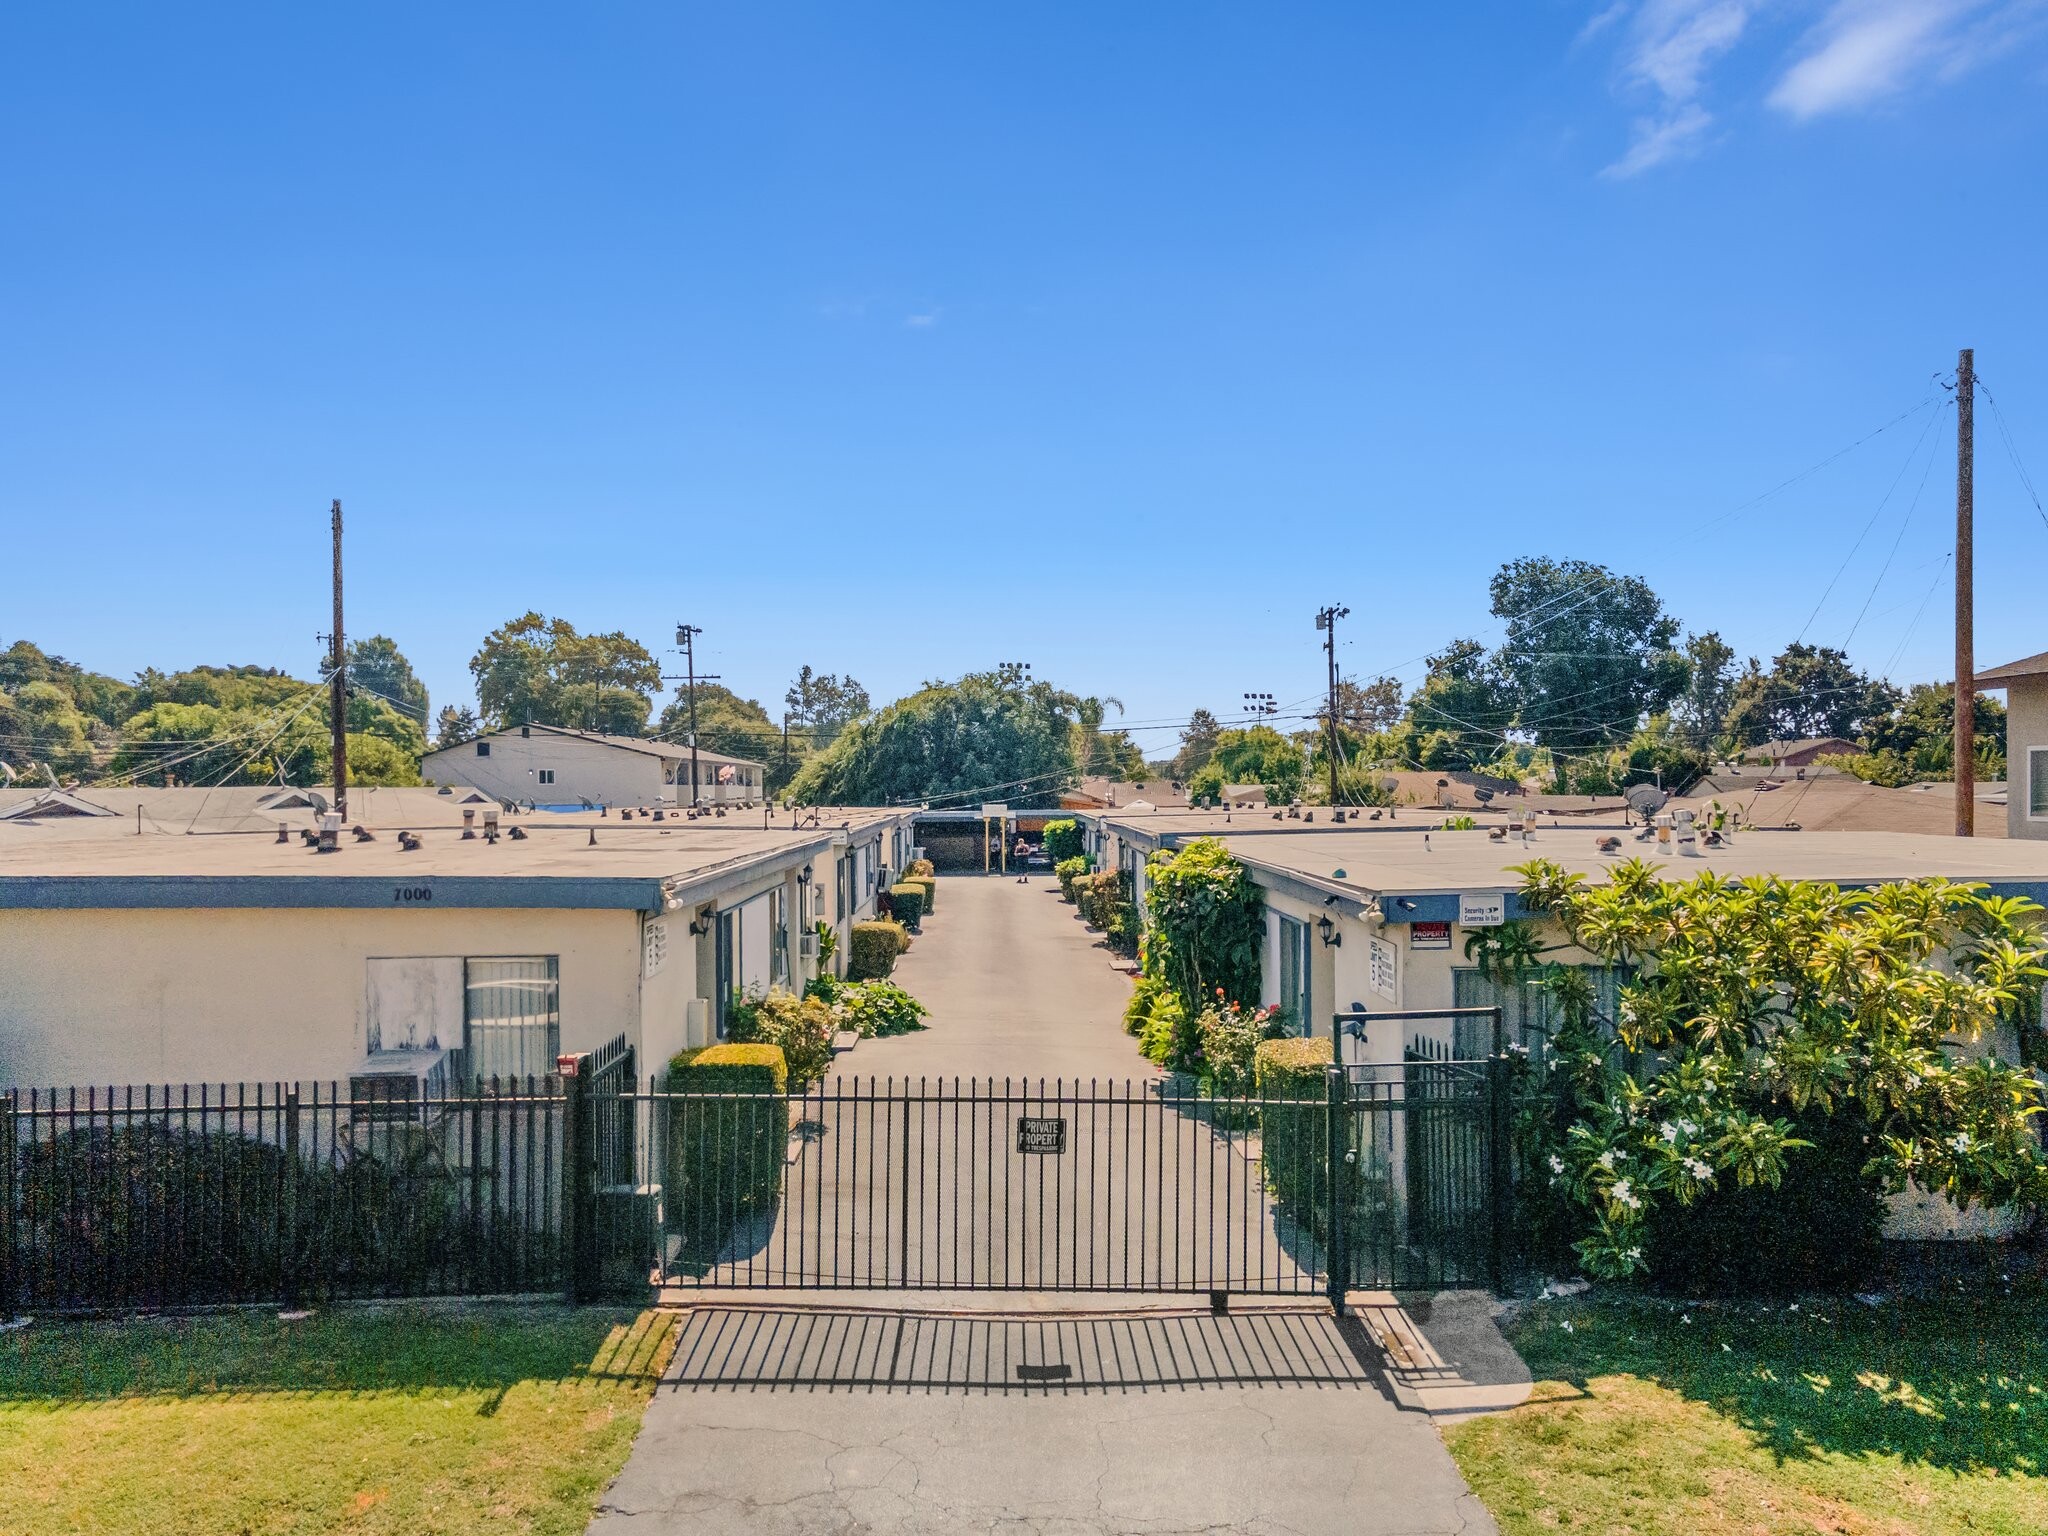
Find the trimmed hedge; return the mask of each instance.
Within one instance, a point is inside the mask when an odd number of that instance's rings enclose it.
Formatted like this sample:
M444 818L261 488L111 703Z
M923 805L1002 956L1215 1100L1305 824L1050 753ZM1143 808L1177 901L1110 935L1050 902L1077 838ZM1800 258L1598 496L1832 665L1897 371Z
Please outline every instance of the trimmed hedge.
M1301 1222L1320 1235L1328 1230L1326 1209L1329 1187L1328 1150L1327 1069L1334 1063L1332 1042L1328 1038L1293 1037L1260 1042L1254 1056L1254 1080L1260 1101L1262 1157L1268 1185ZM1284 1101L1300 1101L1299 1109Z
M906 873L899 883L918 886L922 889L924 897L923 910L925 915L929 915L935 910L936 880L934 876Z
M830 1068L836 1024L829 1003L775 988L763 996L735 996L727 1012L727 1043L764 1045L779 1048L785 1064L787 1089L799 1093L806 1092Z
M780 1193L789 1130L786 1065L781 1047L762 1043L725 1043L679 1054L668 1066L668 1087L679 1092L740 1096L671 1099L666 1203L670 1227L681 1235L686 1255L701 1262L713 1262L736 1223L772 1203Z
M853 924L851 929L846 977L850 982L885 978L891 974L896 959L908 946L906 931L900 923L879 920Z
M1080 826L1075 820L1067 818L1046 822L1043 831L1043 842L1046 855L1056 864L1084 853L1084 840Z
M935 876L936 870L933 861L927 858L914 859L907 865L905 873L911 876L921 878L929 878Z
M913 933L919 928L924 908L924 890L921 884L899 883L890 888L892 914L896 920Z
M1070 903L1078 903L1078 881L1090 871L1090 861L1085 854L1076 856L1056 862L1055 873L1063 898Z

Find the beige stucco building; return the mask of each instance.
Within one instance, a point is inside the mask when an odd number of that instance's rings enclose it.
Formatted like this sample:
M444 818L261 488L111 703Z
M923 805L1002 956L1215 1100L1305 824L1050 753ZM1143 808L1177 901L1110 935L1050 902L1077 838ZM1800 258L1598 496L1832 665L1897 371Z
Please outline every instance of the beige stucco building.
M872 913L882 877L908 859L908 822L895 811L852 810L766 825L767 817L632 819L450 808L436 824L422 801L323 854L303 841L312 811L234 812L268 830L133 831L128 816L18 815L0 823L0 1086L336 1080L385 1069L474 1074L548 1072L558 1053L587 1051L623 1035L648 1073L686 1045L707 1044L719 1028L720 1003L737 989L802 984L817 968L816 922L839 930ZM150 825L173 819L156 791Z
M1978 673L1975 680L1978 690L2007 692L2007 835L2014 839L2048 839L2048 651Z
M430 751L422 759L421 774L430 784L468 784L504 800L536 805L649 806L658 805L752 805L765 799L764 764L699 749L694 755L687 743L602 734L534 724L487 732L471 740Z

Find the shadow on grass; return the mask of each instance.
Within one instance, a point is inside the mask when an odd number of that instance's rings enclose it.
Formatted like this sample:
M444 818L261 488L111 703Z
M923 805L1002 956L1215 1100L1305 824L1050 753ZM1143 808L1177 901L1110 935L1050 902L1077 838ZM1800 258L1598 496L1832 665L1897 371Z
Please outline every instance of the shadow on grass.
M445 1307L347 1308L288 1323L265 1311L107 1322L40 1322L0 1338L0 1406L58 1407L128 1398L226 1396L273 1393L340 1394L479 1390L490 1394L480 1413L493 1413L505 1390L524 1382L585 1381L652 1384L664 1364L673 1326L659 1314L620 1309L473 1305Z
M2037 1476L2048 1472L2048 1305L2032 1300L1968 1299L1892 1302L1875 1308L1845 1298L1803 1302L1799 1307L1670 1309L1633 1302L1534 1308L1511 1335L1538 1380L1561 1380L1597 1397L1596 1378L1626 1374L1661 1385L1740 1424L1779 1459L1887 1456L1952 1471L1988 1470Z

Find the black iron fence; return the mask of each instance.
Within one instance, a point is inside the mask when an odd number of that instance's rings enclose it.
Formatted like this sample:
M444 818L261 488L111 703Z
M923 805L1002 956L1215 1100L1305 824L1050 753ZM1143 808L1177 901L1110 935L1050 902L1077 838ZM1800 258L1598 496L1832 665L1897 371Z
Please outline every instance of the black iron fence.
M656 1287L1221 1292L1342 1296L1349 1289L1498 1284L1513 1251L1502 1060L1335 1067L1301 1097L1218 1094L1176 1077L1120 1081L833 1078L798 1095L686 1092L633 1082L633 1053L620 1041L543 1079L423 1088L409 1096L294 1085L34 1091L0 1098L0 1309L57 1312L407 1296L545 1293L579 1299Z

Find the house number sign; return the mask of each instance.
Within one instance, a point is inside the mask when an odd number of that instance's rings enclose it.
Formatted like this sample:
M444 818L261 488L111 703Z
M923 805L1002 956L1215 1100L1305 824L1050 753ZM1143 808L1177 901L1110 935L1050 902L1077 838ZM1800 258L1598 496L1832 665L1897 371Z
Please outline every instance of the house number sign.
M1064 1117L1019 1117L1017 1124L1017 1149L1019 1153L1059 1155L1065 1153L1067 1141L1067 1123Z

